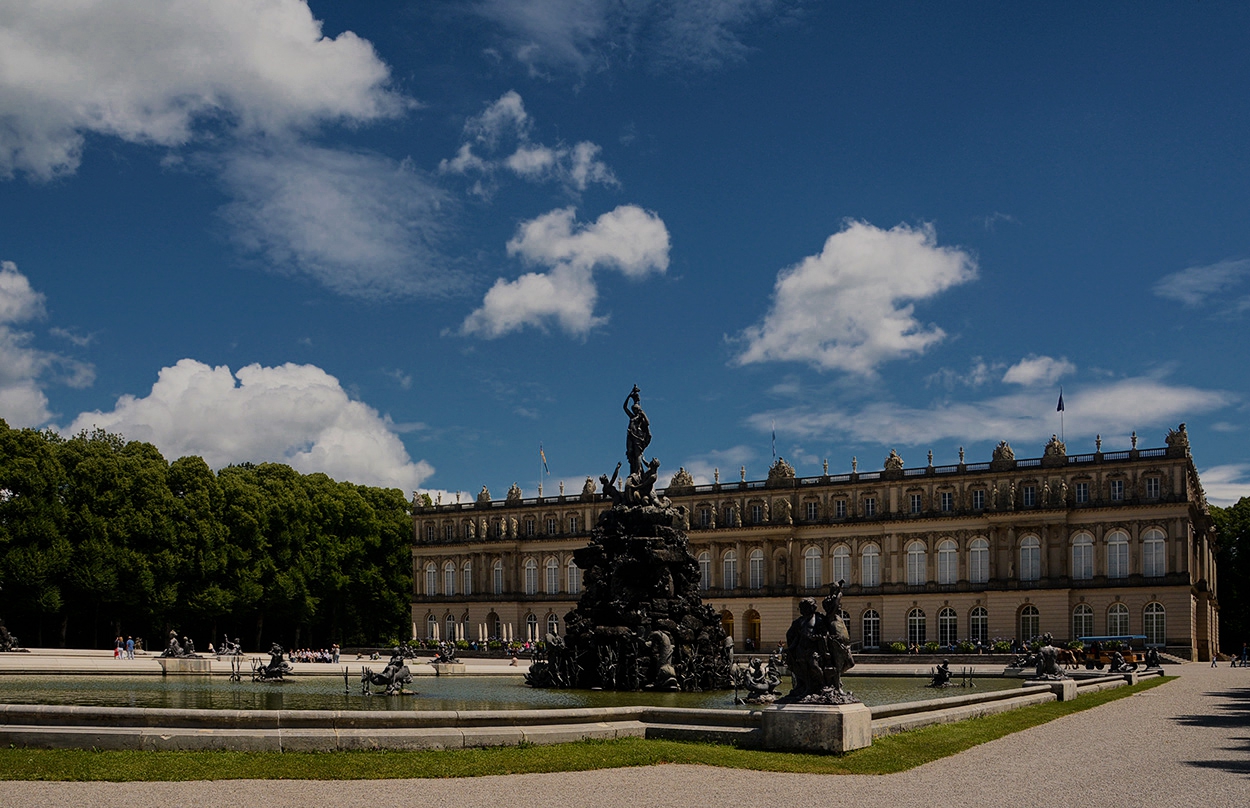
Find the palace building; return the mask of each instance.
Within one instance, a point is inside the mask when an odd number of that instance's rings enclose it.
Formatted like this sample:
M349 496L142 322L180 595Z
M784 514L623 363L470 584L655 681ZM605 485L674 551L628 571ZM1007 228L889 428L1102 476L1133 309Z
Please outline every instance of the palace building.
M739 650L771 648L783 639L803 597L822 598L830 582L845 581L844 616L856 647L871 650L890 642L1027 639L1049 632L1058 640L1094 635L1145 634L1148 643L1187 659L1209 660L1219 638L1214 531L1184 425L1169 432L1163 448L1126 450L1073 455L1053 436L1039 459L1018 459L1004 441L987 461L944 466L909 467L892 451L882 470L828 474L802 478L781 458L762 479L697 485L683 468L664 492L686 512L690 549L700 565L704 601L715 606ZM572 559L609 503L590 478L580 494L523 499L515 484L504 500L493 500L485 487L475 502L414 506L413 637L540 637L548 631L562 633L563 618L579 598L582 577Z

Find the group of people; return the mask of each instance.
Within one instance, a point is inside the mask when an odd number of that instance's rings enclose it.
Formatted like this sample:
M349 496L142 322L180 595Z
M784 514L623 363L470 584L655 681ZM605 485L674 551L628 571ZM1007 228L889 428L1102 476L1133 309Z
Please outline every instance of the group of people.
M116 636L114 643L114 658L119 660L124 659L133 660L135 657L135 652L136 648L142 649L141 639L137 643L133 636L126 637Z
M336 642L328 649L293 649L288 654L289 662L312 663L338 663L340 659L340 647Z
M1230 667L1250 667L1250 644L1244 643L1239 655L1233 655L1230 662ZM1211 666L1215 667L1217 658L1216 654L1212 654L1212 659Z

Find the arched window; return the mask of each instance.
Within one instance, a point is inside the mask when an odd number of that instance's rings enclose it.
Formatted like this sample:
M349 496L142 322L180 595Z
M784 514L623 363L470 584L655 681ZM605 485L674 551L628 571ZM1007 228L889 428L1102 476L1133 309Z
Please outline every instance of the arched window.
M525 589L525 594L530 595L536 595L538 587L538 566L535 559L530 558L525 561L524 567Z
M881 619L879 613L874 610L870 609L865 611L862 618L863 638L863 646L867 648L876 648L880 646L880 630Z
M444 566L444 595L455 595L456 583L456 564L452 561L447 561Z
M445 617L445 626L446 632L443 638L444 640L453 642L458 639L457 624L455 617L448 613Z
M1071 577L1076 580L1092 580L1094 567L1093 560L1093 540L1091 535L1087 533L1079 533L1072 539L1072 566ZM1081 636L1092 635L1092 631L1085 635Z
M493 562L492 569L492 576L493 590L494 594L498 595L503 593L503 564L501 559L497 559Z
M1166 641L1165 611L1163 605L1157 602L1151 602L1144 609L1144 633L1146 637L1146 643L1150 645L1163 646Z
M851 580L850 569L850 549L845 545L839 545L834 548L832 555L833 567L833 581L839 581L848 582Z
M1166 572L1166 537L1162 530L1151 528L1143 533L1143 573L1145 577L1162 577Z
M547 625L546 629L547 633L558 636L560 631L560 624L559 617L554 613L550 613L547 618Z
M752 609L747 611L744 615L744 621L746 629L744 640L744 645L747 651L758 651L761 646L761 618L759 612Z
M732 613L725 609L721 614L722 625L728 637L732 640L734 639L734 618Z
M865 587L876 587L880 585L880 550L876 544L868 544L861 550L861 585Z
M560 565L558 559L554 557L547 558L545 567L546 571L546 594L551 595L556 595L559 591L559 579Z
M1092 608L1087 604L1081 603L1074 608L1072 616L1072 635L1074 639L1077 639L1094 635L1094 613Z
M465 561L462 568L462 593L467 596L472 594L472 580L473 576L472 569L472 561Z
M1115 603L1109 609L1107 615L1107 634L1115 636L1129 634L1129 611L1127 606L1122 603Z
M1107 577L1112 578L1126 578L1129 573L1129 560L1128 535L1122 531L1113 531L1107 537Z
M761 589L764 585L765 559L763 551L759 549L751 550L749 557L749 584L751 589Z
M700 589L706 591L710 589L711 578L710 575L710 554L705 551L698 554L698 562L700 574Z
M926 581L926 548L923 542L913 541L906 547L907 563L907 583L912 586L923 585Z
M940 542L937 549L938 573L938 583L945 585L955 584L957 580L957 544L952 540L948 539Z
M432 561L426 565L425 572L425 594L429 596L437 595L437 567Z
M722 572L723 588L728 590L737 588L737 560L736 551L731 549L725 552L723 557Z
M1025 536L1020 543L1020 581L1037 581L1040 577L1040 540L1035 536Z
M822 585L822 577L821 573L822 559L821 550L817 547L813 546L807 548L804 552L804 586L808 589L816 589Z
M957 638L957 614L953 608L946 607L940 610L938 617L939 643L944 646L948 646L956 642Z
M918 608L914 608L907 613L908 644L923 644L927 641L926 618L924 611Z
M983 644L988 642L988 612L985 607L977 606L972 609L969 616L969 639L975 642L979 640Z
M1026 605L1020 610L1019 617L1019 627L1020 631L1019 638L1020 642L1028 642L1040 634L1040 614L1037 608L1032 605Z
M969 546L969 579L971 583L980 584L988 582L989 578L989 544L985 538L974 538Z
M503 640L503 624L498 614L492 611L488 616L487 623L490 638Z
M526 617L526 627L527 631L526 635L527 639L532 642L540 639L538 627L538 618L532 613Z
M579 595L581 590L582 576L581 571L572 558L567 562L567 590L570 595Z
M437 618L432 614L427 616L426 639L434 640L438 635L439 631L438 627L439 623Z

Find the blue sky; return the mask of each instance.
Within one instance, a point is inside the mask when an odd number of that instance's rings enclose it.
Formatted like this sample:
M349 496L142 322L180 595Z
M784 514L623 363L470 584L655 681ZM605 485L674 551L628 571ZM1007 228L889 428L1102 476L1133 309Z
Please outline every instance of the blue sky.
M1246 330L1250 322L1249 9L1242 4L961 4L594 0L502 0L368 4L280 0L64 4L14 1L0 9L0 415L12 425L75 431L96 425L213 463L274 460L353 481L434 492L535 491L540 441L549 461L546 491L610 470L623 453L623 398L640 385L665 479L682 464L700 479L764 476L775 446L803 474L876 467L896 447L908 464L981 459L1003 438L1022 456L1036 456L1061 423L1054 407L1062 384L1069 453L1126 448L1135 429L1145 448L1185 421L1209 499L1223 505L1250 493Z

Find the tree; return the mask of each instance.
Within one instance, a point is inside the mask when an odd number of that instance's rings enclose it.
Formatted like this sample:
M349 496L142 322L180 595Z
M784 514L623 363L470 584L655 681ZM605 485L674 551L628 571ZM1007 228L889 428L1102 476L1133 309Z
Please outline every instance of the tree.
M1227 508L1211 507L1211 514L1217 528L1218 540L1217 556L1218 582L1217 592L1220 608L1220 646L1226 652L1239 652L1243 643L1250 639L1250 497L1243 497L1235 504Z

